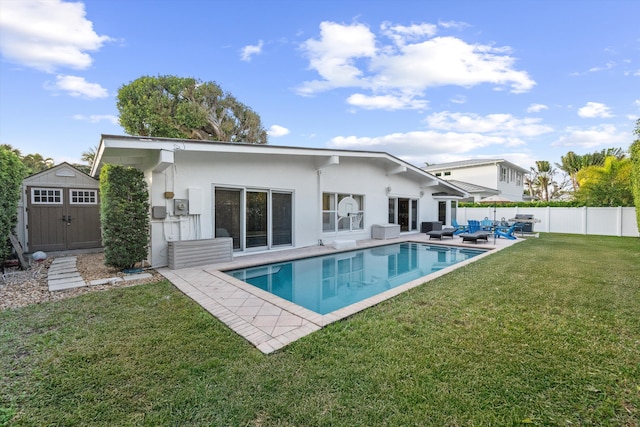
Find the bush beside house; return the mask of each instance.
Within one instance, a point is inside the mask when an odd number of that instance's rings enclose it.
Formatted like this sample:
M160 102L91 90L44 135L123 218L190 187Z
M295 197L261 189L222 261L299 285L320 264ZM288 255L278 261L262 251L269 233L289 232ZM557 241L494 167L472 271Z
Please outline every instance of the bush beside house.
M18 155L4 147L0 146L0 181L3 185L0 185L0 261L4 261L11 253L11 247L9 243L9 236L13 231L17 222L17 208L20 197L20 192L22 181L26 175L26 169Z
M132 268L137 263L146 259L148 254L149 226L149 215L148 188L142 171L134 168L117 165L105 165L102 169L100 175L101 215L102 231L105 259L105 264L119 268Z

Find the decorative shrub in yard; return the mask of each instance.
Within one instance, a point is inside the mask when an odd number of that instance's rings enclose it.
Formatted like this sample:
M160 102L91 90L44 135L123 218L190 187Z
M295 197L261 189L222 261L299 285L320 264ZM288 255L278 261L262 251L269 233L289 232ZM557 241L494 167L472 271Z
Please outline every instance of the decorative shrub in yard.
M10 246L8 243L9 237L13 230L17 222L17 207L20 196L20 190L22 181L26 175L26 169L18 155L4 147L0 146L0 187L0 261L4 261L11 252Z
M146 259L148 252L149 216L148 188L142 171L134 168L115 165L105 165L102 169L100 175L101 213L102 234L105 258L105 264L119 268L132 268L137 263Z
M630 148L630 158L632 163L631 180L631 186L636 208L636 218L639 231L640 229L640 118L636 122L636 128L634 132L636 138Z

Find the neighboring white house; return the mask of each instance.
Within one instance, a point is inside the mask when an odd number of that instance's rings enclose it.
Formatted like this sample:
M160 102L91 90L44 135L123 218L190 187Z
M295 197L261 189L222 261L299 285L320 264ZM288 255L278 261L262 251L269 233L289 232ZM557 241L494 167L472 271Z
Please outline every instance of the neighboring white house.
M399 225L400 233L420 231L421 223L438 220L450 225L460 199L469 196L465 191L446 181L384 152L323 149L228 143L160 138L102 135L91 174L97 178L103 164L117 164L135 167L143 171L150 190L151 220L149 263L154 267L167 266L169 242L208 239L227 236L232 237L234 255L290 247L302 247L341 241L352 241L372 238L372 226L391 223Z
M425 166L423 169L462 188L473 196L473 201L478 201L486 197L498 194L513 201L523 201L525 175L530 171L503 159L476 159Z

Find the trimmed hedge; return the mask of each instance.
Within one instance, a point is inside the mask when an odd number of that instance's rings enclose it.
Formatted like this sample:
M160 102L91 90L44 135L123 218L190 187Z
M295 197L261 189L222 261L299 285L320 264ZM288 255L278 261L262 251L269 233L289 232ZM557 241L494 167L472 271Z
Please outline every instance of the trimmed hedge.
M106 165L102 169L100 175L101 216L102 231L105 259L105 264L123 269L128 268L133 268L135 264L146 259L148 254L149 228L149 195L143 172L134 168L117 165Z
M0 261L4 261L10 255L12 250L9 241L9 237L16 225L17 221L17 208L20 197L21 186L24 178L27 174L27 170L18 155L4 147L0 146L0 187Z
M636 219L639 231L640 229L640 118L636 122L636 128L634 132L637 138L631 145L629 150L630 152L630 159L632 164L631 177L631 186L636 208Z

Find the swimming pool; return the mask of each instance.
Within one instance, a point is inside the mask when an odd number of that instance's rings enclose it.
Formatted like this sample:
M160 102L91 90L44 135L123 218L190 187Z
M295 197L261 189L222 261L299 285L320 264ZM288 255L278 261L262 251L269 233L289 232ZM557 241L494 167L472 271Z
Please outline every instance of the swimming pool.
M463 261L486 252L485 250L442 246L411 242L393 244L333 254L226 271L224 273L322 315L327 314Z

